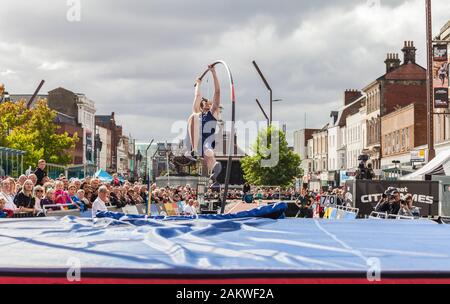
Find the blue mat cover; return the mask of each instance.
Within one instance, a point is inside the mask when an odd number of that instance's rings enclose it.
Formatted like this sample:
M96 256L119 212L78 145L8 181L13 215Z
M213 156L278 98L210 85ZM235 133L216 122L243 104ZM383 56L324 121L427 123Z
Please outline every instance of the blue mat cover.
M316 271L329 272L366 272L371 260L378 259L382 271L393 272L450 272L450 229L448 225L441 225L425 220L410 221L406 220L335 220L248 218L208 218L175 220L135 219L118 220L110 217L94 219L67 217L61 218L0 219L0 246L3 255L0 261L0 271L45 270L66 269L73 259L79 261L83 272L90 269L97 272L114 271L128 273L180 274L261 272L266 273L292 272L296 273ZM272 206L272 210L283 208L283 204Z

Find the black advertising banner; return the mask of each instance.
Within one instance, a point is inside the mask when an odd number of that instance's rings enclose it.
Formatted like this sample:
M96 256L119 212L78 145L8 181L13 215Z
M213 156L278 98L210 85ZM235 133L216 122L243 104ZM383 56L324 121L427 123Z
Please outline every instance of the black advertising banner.
M361 216L369 215L373 210L382 197L383 193L390 187L396 187L403 200L409 193L413 196L413 205L420 208L421 216L437 216L439 212L439 182L433 181L369 181L359 180L354 182L353 186L355 187L355 196L353 199L355 207L360 209L358 214Z
M433 77L434 99L434 104L435 108L449 108L449 64L448 51L447 44L434 44L433 47Z

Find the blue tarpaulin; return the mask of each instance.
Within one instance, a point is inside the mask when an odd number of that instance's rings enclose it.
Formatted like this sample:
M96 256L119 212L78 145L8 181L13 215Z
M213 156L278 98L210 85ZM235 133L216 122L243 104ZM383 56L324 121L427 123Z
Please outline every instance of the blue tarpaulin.
M94 176L95 177L99 179L103 182L111 182L113 178L112 177L110 174L105 171L101 169L97 171Z
M156 216L138 215L126 214L118 212L100 212L96 214L96 217L101 218L110 218L129 222L134 225L145 225L149 223L148 219L169 221L192 220L196 219L219 220L231 219L248 218L268 218L277 219L284 218L284 213L287 208L287 203L276 203L265 206L258 207L250 210L244 211L234 214L213 214L203 215L181 216Z
M0 261L0 270L41 269L66 269L69 262L75 259L83 269L110 270L126 269L127 273L140 272L180 274L214 272L218 273L247 271L268 272L292 271L365 272L373 259L378 260L382 271L417 272L450 272L450 227L425 220L337 220L245 218L225 219L190 219L175 221L166 221L147 219L145 225L134 225L129 221L121 221L111 218L85 219L73 217L57 218L0 219L0 246L3 255Z

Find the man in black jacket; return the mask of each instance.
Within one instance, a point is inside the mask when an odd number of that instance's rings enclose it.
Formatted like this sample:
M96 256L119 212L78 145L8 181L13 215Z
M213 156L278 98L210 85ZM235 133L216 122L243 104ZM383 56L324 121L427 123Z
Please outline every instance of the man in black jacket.
M37 178L36 185L39 185L43 186L43 179L47 176L47 172L45 171L46 165L46 161L42 159L38 161L38 166L34 172Z
M392 193L392 197L390 201L390 214L398 215L396 214L398 214L401 207L402 202L399 191L398 190L394 190Z

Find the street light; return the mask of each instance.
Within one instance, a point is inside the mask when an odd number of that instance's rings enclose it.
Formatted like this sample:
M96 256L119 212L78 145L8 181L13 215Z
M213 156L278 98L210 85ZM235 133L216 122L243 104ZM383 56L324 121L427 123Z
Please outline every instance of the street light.
M391 162L395 165L396 172L397 170L397 174L400 178L401 175L401 165L400 167L401 162L399 160L395 160ZM399 167L396 166L399 165ZM396 169L400 169L400 170L398 170Z
M145 152L146 160L146 170L145 174L146 172L147 182L150 189L150 179L149 166L148 161L149 163L148 152L151 146L154 141L154 139L153 138L150 142L150 143L146 149L146 154Z
M270 112L269 110L269 119L270 125L272 122L272 112L273 94L272 89L265 78L256 62L257 61L254 61L252 62L259 75L264 83L266 87L269 92Z
M167 174L167 186L170 187L170 174L169 157L169 147L167 141L165 141L166 162Z
M151 158L152 162L152 181L154 181L155 183L156 179L156 178L154 170L155 161L156 157L155 156L158 152L158 148L154 153Z
M268 127L270 126L270 120L263 108L258 99L255 99L257 104L265 117L267 121Z

